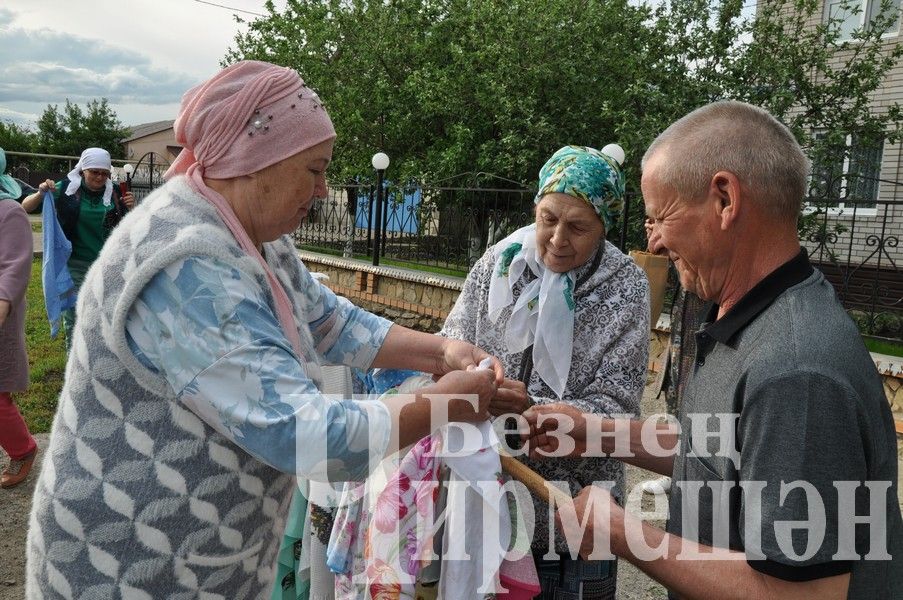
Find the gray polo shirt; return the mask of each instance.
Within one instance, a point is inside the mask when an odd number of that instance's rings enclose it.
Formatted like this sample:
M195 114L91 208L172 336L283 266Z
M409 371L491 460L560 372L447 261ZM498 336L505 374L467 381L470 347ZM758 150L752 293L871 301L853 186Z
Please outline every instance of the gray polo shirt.
M782 580L802 581L851 572L850 598L903 598L903 527L897 497L897 444L892 417L878 374L856 328L822 274L812 268L804 251L765 278L718 321L717 306L710 306L697 337L696 361L679 414L682 431L679 455L675 459L668 531L710 546L745 551L751 567ZM872 515L873 525L856 525L855 515ZM811 531L797 523L811 518ZM862 559L868 553L883 560Z

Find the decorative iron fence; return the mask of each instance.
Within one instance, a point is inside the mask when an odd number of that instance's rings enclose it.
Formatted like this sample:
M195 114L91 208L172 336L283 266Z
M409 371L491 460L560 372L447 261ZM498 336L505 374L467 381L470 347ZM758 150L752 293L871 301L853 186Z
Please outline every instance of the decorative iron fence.
M375 186L354 184L342 187L330 187L327 198L316 201L310 213L294 235L296 242L305 248L364 258L372 257L377 250L380 256L399 262L424 265L465 272L482 254L486 248L518 228L532 221L533 191L524 189L452 187L390 184L386 186L381 225L374 222L377 217ZM383 232L378 250L374 247L377 227Z
M864 188L880 190L880 194L865 198L858 197L853 191L837 196L816 195L809 200L802 218L801 243L808 249L811 261L822 271L835 287L838 297L865 334L899 340L903 337L903 249L899 245L903 232L903 183L888 180L870 179L860 185L849 186L850 191Z
M130 175L126 173L130 188L135 198L139 203L156 188L161 186L163 182L163 174L170 168L170 163L158 154L150 152L143 155L133 166L133 171Z
M405 185L388 183L384 187L382 212L376 210L377 195L375 185L354 183L343 187L329 186L327 197L316 201L308 216L294 233L296 244L306 249L352 257L372 259L376 254L375 239L380 238L379 256L393 261L436 267L465 273L489 247L517 229L533 222L533 201L536 191L509 180L493 177L491 182L502 186L479 186L478 177L470 177L469 186L409 183ZM627 235L627 222L642 232L642 219L630 219L627 209L619 229L608 233L609 239L623 249L636 235ZM638 201L638 195L629 192L627 206ZM382 224L373 222L381 216Z

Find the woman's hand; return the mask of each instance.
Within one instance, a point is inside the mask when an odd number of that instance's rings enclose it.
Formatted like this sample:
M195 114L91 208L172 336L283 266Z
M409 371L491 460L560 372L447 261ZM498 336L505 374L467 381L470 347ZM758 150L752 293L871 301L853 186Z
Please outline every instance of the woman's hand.
M404 448L450 422L481 422L488 419L488 407L497 390L493 371L482 369L472 369L468 371L455 370L443 376L437 381L416 392L417 401L413 402L404 394L386 394L381 399L392 416L395 435L391 448Z
M489 413L494 416L514 413L518 414L522 413L531 405L531 401L525 385L523 382L506 378L498 388L495 396L489 406Z
M494 375L495 386L501 386L504 379L504 368L498 359L472 344L463 341L452 339L447 339L443 342L440 362L436 373L442 375L457 370L466 370L477 367L483 359L490 358L492 362L491 371Z
M475 422L486 420L489 416L488 411L490 403L496 394L497 388L493 371L487 370L472 369L468 371L456 370L443 376L435 383L421 390L421 394L427 398L431 395L447 395L451 396L448 400L448 421ZM475 410L473 400L477 400Z
M135 205L135 200L133 194L129 191L121 196L122 203L126 206L127 210L131 210Z
M50 179L46 179L38 185L37 191L23 198L21 205L24 210L28 213L33 213L42 205L44 194L48 192L55 193L56 185L54 181Z

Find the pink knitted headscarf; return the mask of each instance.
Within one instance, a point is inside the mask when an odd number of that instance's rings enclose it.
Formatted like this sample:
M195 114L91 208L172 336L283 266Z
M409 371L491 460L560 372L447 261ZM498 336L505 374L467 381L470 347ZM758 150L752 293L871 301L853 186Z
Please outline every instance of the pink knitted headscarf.
M332 123L315 92L306 86L295 70L259 61L241 61L226 68L206 82L190 90L183 96L181 109L174 125L176 140L185 147L164 177L187 173L194 165L207 178L227 179L255 172L336 136Z
M319 99L294 70L258 61L242 61L229 66L206 82L190 90L183 96L181 109L174 125L176 139L184 148L164 177L186 174L192 188L213 205L244 251L256 259L266 272L274 296L276 313L284 332L299 358L303 358L300 336L287 294L223 196L206 185L203 178L228 179L256 172L336 136L331 120Z

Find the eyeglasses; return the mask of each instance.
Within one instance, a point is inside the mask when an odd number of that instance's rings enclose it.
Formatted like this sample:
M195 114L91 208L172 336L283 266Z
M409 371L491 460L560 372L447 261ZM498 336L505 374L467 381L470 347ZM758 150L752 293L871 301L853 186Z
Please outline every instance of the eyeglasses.
M110 178L111 174L109 171L96 169L85 169L84 172L96 177Z

